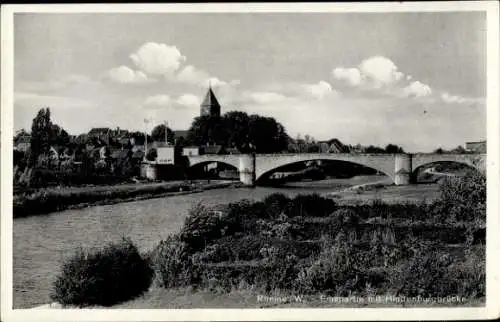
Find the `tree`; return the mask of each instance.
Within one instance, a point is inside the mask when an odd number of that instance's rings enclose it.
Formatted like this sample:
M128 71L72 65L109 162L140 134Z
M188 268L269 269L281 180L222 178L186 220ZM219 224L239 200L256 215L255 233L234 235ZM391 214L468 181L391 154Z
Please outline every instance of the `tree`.
M273 118L269 117L264 117L257 115L250 115L249 130L249 140L257 153L272 153L285 151L288 146L288 137L286 134L284 127Z
M443 154L444 152L444 150L440 147L433 152L433 153L438 154Z
M48 153L50 148L51 138L53 138L53 130L52 123L50 119L50 112L49 108L41 108L38 112L32 122L31 135L30 145L31 151L29 163L30 167L31 166L35 165L37 160L40 155Z
M51 128L50 137L50 145L66 146L70 141L70 137L68 133L62 128L58 125L56 124L52 124Z
M228 138L227 124L224 124L222 117L208 115L204 115L195 118L192 123L187 135L187 139L191 144L198 145L216 144L221 145L226 145Z
M396 145L392 144L388 144L385 148L385 152L390 153L404 153L404 150L400 147Z
M226 144L229 146L238 148L241 152L249 152L251 149L249 145L250 141L249 134L249 128L250 118L246 113L237 111L227 112L223 117L223 123L224 123L228 133L227 142Z
M150 161L155 161L157 157L157 150L154 148L147 150L147 152L146 159Z
M151 137L153 141L165 142L165 129L167 132L167 136L168 142L172 143L173 145L175 137L175 136L172 130L169 128L164 124L161 124L154 127L151 133Z

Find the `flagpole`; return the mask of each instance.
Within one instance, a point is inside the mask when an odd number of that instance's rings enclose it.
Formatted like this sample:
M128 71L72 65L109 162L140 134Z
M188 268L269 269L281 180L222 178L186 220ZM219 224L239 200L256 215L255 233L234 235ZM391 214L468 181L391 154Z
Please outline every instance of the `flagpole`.
M168 144L168 134L167 136L168 128L168 121L165 121L165 144Z
M145 128L144 129L145 140L144 143L144 161L147 161L147 124L149 121L148 119L144 119Z

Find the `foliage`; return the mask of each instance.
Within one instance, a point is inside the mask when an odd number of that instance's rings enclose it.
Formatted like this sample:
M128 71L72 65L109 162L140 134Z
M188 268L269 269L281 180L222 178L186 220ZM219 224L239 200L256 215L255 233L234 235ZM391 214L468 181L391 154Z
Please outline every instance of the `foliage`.
M403 148L393 144L388 144L385 148L385 152L388 153L404 153L404 152Z
M302 216L319 217L326 217L336 209L336 205L334 200L327 198L322 197L318 194L302 195L297 195L297 196L289 202L285 210L285 214L290 217Z
M169 143L173 144L174 142L175 136L173 131L164 124L159 124L152 129L151 136L152 140L161 142L165 142L165 131L167 131L167 139Z
M76 305L81 307L93 305L110 306L130 299L141 294L149 288L152 276L152 271L147 260L140 255L135 245L128 239L124 239L120 242L110 244L100 250L93 252L86 252L81 250L63 264L61 273L57 278L54 284L54 291L51 295L52 299L64 305Z
M30 157L29 164L35 165L39 155L43 154L48 152L50 148L50 143L52 128L52 123L50 119L50 112L49 108L41 108L38 112L32 122L31 133L31 138L30 145L31 153Z
M157 157L157 149L153 148L152 148L147 151L146 159L150 161L155 161Z
M486 220L486 176L478 171L469 171L464 177L450 177L440 183L440 187L441 197L433 206L434 215L445 221L451 222L462 221L476 221L485 224Z
M338 238L334 240L326 240L322 251L317 259L312 262L309 266L302 269L298 275L297 279L297 283L301 291L306 293L323 292L334 295L342 296L346 296L353 292L364 290L368 282L375 286L384 280L378 276L369 280L369 275L364 272L366 269L366 263L360 262L360 257L356 249L351 242L343 238Z
M190 285L196 282L197 274L198 274L197 267L193 262L186 243L180 240L179 236L169 236L167 239L160 242L150 255L151 265L154 270L155 274L154 280L157 285L165 288Z
M220 211L198 204L190 209L180 233L180 240L188 245L190 252L200 251L215 240L225 235L225 232L228 228L229 221L226 221L227 215Z
M236 147L242 152L247 153L251 152L264 153L271 153L285 151L289 142L284 127L273 118L256 115L248 115L243 112L229 112L220 117L214 116L201 116L194 119L188 132L187 140L192 144L199 145L216 144L228 147Z

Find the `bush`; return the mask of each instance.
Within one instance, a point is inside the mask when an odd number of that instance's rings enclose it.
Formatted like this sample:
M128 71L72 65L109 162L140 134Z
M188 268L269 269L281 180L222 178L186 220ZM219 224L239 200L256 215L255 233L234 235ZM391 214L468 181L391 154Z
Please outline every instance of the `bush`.
M386 278L383 274L377 274L369 272L367 264L365 260L365 256L360 256L356 248L350 241L340 238L333 240L327 240L318 258L309 266L302 269L299 273L296 282L300 290L305 293L309 293L324 292L328 294L340 296L347 296L352 293L361 293L368 285L377 286L385 282Z
M332 227L337 231L341 229L349 230L350 229L356 228L360 221L360 217L354 210L347 208L338 209L330 215Z
M285 210L285 214L289 217L305 216L306 217L326 217L334 211L336 207L335 201L331 199L322 197L317 194L311 194L307 195L299 195L297 196L289 202Z
M230 223L227 219L229 217L224 212L213 208L209 208L199 204L191 208L187 217L181 230L180 237L181 241L187 244L190 249L189 251L192 253L202 250L209 244L213 243L217 239L225 235L225 233Z
M457 282L447 278L453 263L458 261L450 256L450 254L438 250L434 247L421 247L403 266L400 272L397 271L393 286L398 288L397 295L430 297L456 295L456 287L452 287Z
M476 171L469 171L464 177L452 177L442 181L440 185L440 190L441 194L440 198L433 206L433 213L439 220L448 222L469 221L485 224L486 220L486 176Z
M52 299L64 305L76 305L81 307L95 305L110 306L133 298L141 294L149 288L152 278L152 271L147 260L140 255L135 245L128 239L124 238L121 242L110 244L102 249L92 252L79 251L62 266L62 271L55 281Z
M155 284L159 286L167 288L179 286L184 286L196 283L199 276L198 266L193 261L191 256L188 251L188 246L177 237L179 236L170 236L165 240L160 242L158 246L154 250L151 255L151 265L154 271L155 277Z
M290 200L287 196L281 193L274 193L264 198L263 202L267 209L267 211L270 215L270 218L274 218L285 211Z

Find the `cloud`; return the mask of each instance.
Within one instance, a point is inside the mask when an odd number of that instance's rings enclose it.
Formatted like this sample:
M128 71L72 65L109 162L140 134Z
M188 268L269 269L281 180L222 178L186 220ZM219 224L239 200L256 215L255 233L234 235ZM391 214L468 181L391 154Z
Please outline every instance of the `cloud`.
M373 88L380 88L394 85L404 78L404 74L398 70L397 66L388 58L381 56L374 56L364 60L356 67L349 68L339 67L333 69L332 74L335 79L346 82L349 86L357 86L361 85ZM410 80L412 76L407 76L406 79Z
M177 76L177 80L184 83L200 85L207 81L208 78L209 80L209 75L205 72L201 70L197 69L193 66L191 65L187 65L181 70Z
M249 98L252 102L259 104L277 103L283 101L287 98L283 95L275 92L254 92L252 93L248 93L243 96L245 96Z
M169 74L178 70L182 62L186 60L186 57L182 55L178 48L174 46L170 46L153 42L149 42L141 46L136 53L131 54L130 57L137 67L144 72L151 75L162 75Z
M108 78L115 82L122 84L132 84L132 83L136 84L145 83L151 80L141 71L135 71L130 68L126 66L122 65L122 66L115 68L110 69L107 73Z
M229 84L226 82L221 80L216 77L210 77L203 82L203 86L206 87L210 86L215 88L218 87L228 86Z
M430 87L426 84L424 84L418 81L414 81L409 85L404 88L403 91L406 96L412 97L421 97L428 96L432 94L432 91Z
M370 82L373 86L377 88L382 86L391 85L399 81L403 77L403 73L399 72L395 64L389 59L385 57L379 56L374 56L362 61L358 68L362 77L365 82Z
M321 81L316 84L309 84L303 85L303 87L307 93L317 99L322 99L327 95L331 93L332 93L332 89L331 85L327 82L323 81Z
M156 95L148 97L144 102L143 105L144 108L157 108L168 107L172 102L171 98L167 95L166 95L160 94L162 95Z
M182 105L188 107L199 107L201 103L200 98L195 95L191 94L184 94L180 96L179 96L176 101L177 104Z
M86 100L75 97L64 96L60 95L49 95L27 92L14 92L14 100L15 104L23 107L32 109L36 109L44 107L48 107L58 109L88 108L93 106L91 102Z
M445 92L441 94L441 98L444 102L448 104L459 103L459 104L463 103L467 103L471 100L469 99L454 95L452 95L446 92Z
M361 82L361 76L360 71L356 68L349 68L337 67L339 68L335 68L332 72L333 76L338 80L345 81L351 86L356 86L360 84Z

